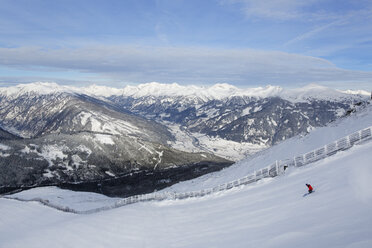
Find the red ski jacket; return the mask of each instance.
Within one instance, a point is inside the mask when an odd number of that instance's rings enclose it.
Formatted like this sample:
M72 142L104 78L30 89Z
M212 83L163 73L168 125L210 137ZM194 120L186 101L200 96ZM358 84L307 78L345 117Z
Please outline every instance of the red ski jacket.
M313 189L311 185L309 184L307 184L307 186L309 190L309 191L313 191Z

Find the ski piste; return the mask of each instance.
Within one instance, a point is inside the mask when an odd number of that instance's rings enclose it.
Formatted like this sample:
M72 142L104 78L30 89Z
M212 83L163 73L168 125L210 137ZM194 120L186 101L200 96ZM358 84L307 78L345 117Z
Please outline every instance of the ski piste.
M314 190L311 192L306 193L302 196L304 197L313 193L315 193L315 190Z

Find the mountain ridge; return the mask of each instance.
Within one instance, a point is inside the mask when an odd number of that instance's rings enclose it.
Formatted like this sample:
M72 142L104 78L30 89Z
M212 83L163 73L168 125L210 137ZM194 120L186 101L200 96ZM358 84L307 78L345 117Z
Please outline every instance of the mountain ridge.
M61 85L55 83L37 82L39 83L24 84L0 89L0 98L10 102L25 99L47 98L53 95L64 95L70 98L86 98L114 109L120 112L125 111L154 122L153 126L158 126L157 122L172 132L169 136L190 137L193 141L183 151L211 151L230 159L239 154L236 160L253 153L241 151L243 147L261 145L263 148L300 133L308 132L311 128L325 125L352 110L354 104L360 104L369 100L368 92L360 91L350 91L344 92L313 84L297 89L284 89L277 86L270 86L246 89L241 89L228 84L217 84L209 87L201 86L182 86L178 84L163 84L154 82L135 86L130 86L120 89L105 86L91 85L87 87L77 87ZM12 121L16 113L8 125L3 121L20 107L13 104L14 110L10 108L4 112L4 107L0 108L0 116L2 110L6 115L1 124L6 131L22 136L16 131L18 127ZM213 145L216 138L219 142L235 142L231 147L235 147L233 153L228 154L219 148ZM168 139L167 144L173 146L187 141ZM80 118L83 123L91 114L86 113ZM46 120L40 119L38 125ZM201 135L206 135L203 139Z
M237 87L226 84L220 84L207 88L194 86L186 87L175 84L169 85L153 83L136 86L128 86L126 96L119 90L97 87L79 88L48 83L37 83L0 89L0 123L4 136L9 132L21 137L1 141L3 149L0 161L5 171L0 179L4 185L15 186L48 183L84 183L93 182L98 191L99 180L108 179L113 180L132 171L144 171L143 178L147 177L147 170L154 177L143 186L144 191L158 189L182 179L190 175L197 176L229 166L235 161L299 134L305 134L315 127L324 126L342 116L352 112L354 105L364 105L368 102L366 96L347 94L320 86L312 85L304 89L294 90L289 94L277 87L256 88L252 91L241 92ZM142 180L127 179L138 186ZM95 91L101 94L95 95L87 91ZM109 92L121 93L116 95L105 94ZM136 95L139 89L143 90L140 95ZM162 91L168 86L168 91ZM134 185L128 185L132 190ZM192 95L197 91L198 95Z
M84 187L83 183L93 182L97 190L101 180L116 180L124 175L127 180L123 184L123 190L115 193L120 194L130 194L137 190L136 186L142 188L143 192L154 190L182 179L176 174L180 171L188 171L190 177L220 169L231 164L229 160L207 153L190 153L172 148L167 144L175 139L165 126L156 122L134 114L127 110L119 107L107 100L73 92L68 92L47 88L43 92L34 87L34 91L10 94L11 95L0 94L0 125L4 128L4 138L9 130L24 139L14 138L1 140L3 150L0 154L0 165L3 171L0 177L0 186L4 186L9 189L34 185L74 184L78 183ZM127 174L134 171L147 171L159 175L151 179L144 180L145 184L140 187L142 182L133 180ZM113 194L113 190L107 190L107 194Z
M348 90L342 91L315 84L310 84L301 88L287 89L277 86L268 85L264 87L248 88L241 88L225 83L212 85L208 87L204 86L189 85L185 86L176 83L168 84L154 82L141 84L134 86L128 85L123 88L117 88L92 84L86 87L78 87L58 84L53 82L35 82L27 84L20 84L16 86L4 87L0 87L0 94L7 95L14 95L18 96L32 92L40 94L50 94L60 92L64 92L82 94L105 97L116 96L123 96L139 98L148 96L163 97L169 96L172 97L196 97L205 101L216 99L220 100L223 99L236 96L245 97L261 98L272 97L280 97L287 100L294 101L305 101L309 98L320 100L328 100L340 98L352 98L358 95L364 98L370 96L369 92L361 90Z

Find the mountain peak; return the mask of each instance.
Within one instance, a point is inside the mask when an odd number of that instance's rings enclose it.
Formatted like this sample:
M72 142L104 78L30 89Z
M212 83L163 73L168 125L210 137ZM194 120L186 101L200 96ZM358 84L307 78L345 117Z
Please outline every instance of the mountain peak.
M287 90L281 94L281 97L287 100L294 102L299 102L306 101L310 99L323 100L330 100L330 101L339 99L352 98L356 96L345 92L316 84L310 84L301 88L291 89Z
M63 92L71 92L71 87L59 85L57 83L53 82L34 82L32 83L24 84L20 84L15 86L7 87L0 88L0 94L6 95L9 96L17 96L25 94L32 94L30 93L42 95L58 93Z

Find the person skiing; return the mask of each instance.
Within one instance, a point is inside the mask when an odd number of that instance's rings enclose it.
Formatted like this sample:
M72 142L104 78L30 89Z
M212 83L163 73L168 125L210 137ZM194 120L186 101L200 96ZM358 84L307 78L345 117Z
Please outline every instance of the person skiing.
M313 188L310 184L306 184L306 185L308 188L308 192L309 194L313 192Z

